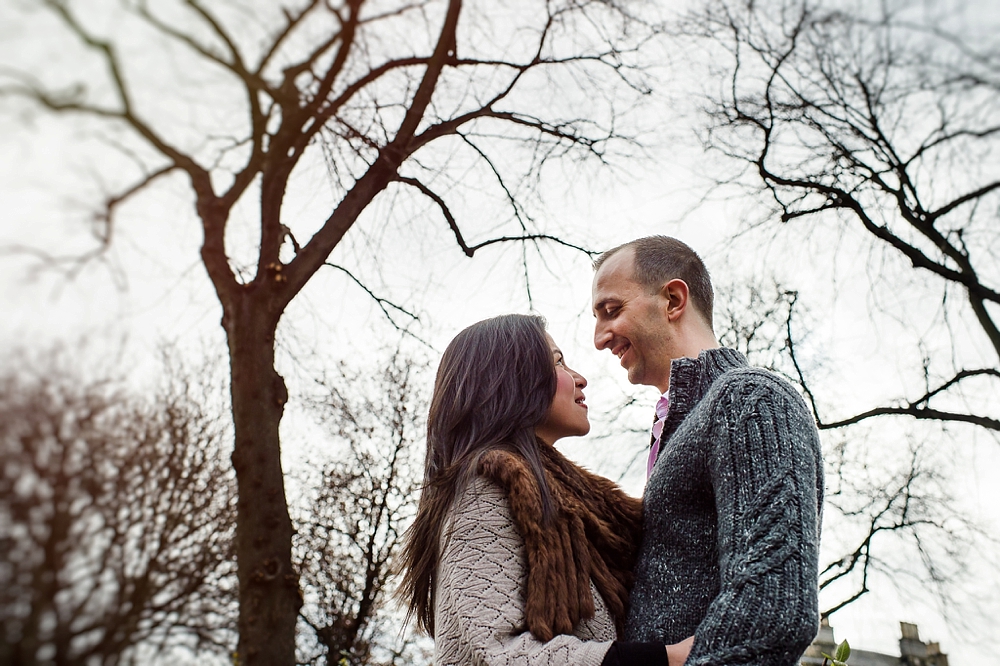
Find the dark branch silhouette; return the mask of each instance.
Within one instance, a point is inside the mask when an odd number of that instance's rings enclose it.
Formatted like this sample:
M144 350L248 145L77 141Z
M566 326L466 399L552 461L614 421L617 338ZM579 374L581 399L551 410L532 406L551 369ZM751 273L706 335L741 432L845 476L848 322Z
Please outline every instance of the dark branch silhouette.
M1000 90L990 69L996 54L937 27L906 20L904 12L872 9L871 15L839 11L796 0L765 3L713 0L684 24L690 33L712 40L728 54L729 89L710 101L708 146L749 166L757 178L751 185L767 195L776 206L777 219L787 225L855 225L869 236L872 247L884 247L930 279L933 303L961 293L965 306L960 314L975 346L985 343L993 352L981 362L959 362L942 353L922 365L926 387L916 398L898 398L845 417L827 417L797 355L789 318L787 331L790 357L821 429L841 429L876 417L906 417L916 420L966 424L1000 432L1000 414L987 402L965 399L983 391L1000 391L1000 329L996 318L1000 301L1000 273L996 271L995 248L1000 236L996 213L1000 197ZM945 325L940 335L950 337L954 349L967 344Z

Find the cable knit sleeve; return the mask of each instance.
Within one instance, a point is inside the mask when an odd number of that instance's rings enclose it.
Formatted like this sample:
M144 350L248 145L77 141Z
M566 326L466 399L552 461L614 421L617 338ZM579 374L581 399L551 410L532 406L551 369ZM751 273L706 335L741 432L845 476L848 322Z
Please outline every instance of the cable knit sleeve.
M713 387L712 444L708 465L718 518L718 542L721 588L695 633L695 643L687 662L689 666L748 664L760 666L791 666L815 636L818 624L817 575L822 480L820 446L814 422L802 399L786 383L764 371L748 369L735 372Z
M534 638L525 626L523 589L526 578L523 545L512 520L506 498L497 485L478 478L456 501L449 524L444 531L436 585L435 622L435 663L439 666L468 665L509 666L517 665L538 666L599 666L615 638L614 626L599 595L595 595L596 616L579 624L574 635L559 635L544 644Z

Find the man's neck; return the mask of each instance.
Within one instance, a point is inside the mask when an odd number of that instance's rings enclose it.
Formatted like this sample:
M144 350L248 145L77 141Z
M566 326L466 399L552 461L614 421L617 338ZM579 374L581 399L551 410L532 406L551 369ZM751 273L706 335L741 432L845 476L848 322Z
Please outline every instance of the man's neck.
M698 358L701 352L712 349L716 349L721 346L715 337L713 333L706 331L696 331L690 333L682 338L675 347L674 354L671 355L671 362L676 359L681 358ZM657 387L664 396L668 393L670 379L669 373L662 385L657 384Z

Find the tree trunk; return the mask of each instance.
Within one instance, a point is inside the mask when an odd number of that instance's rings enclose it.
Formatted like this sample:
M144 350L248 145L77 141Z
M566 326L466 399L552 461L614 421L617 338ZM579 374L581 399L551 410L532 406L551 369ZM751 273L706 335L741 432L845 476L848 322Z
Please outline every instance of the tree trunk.
M288 392L283 380L274 369L274 335L280 312L268 300L269 294L257 285L247 285L228 303L223 320L230 349L232 403L235 431L235 446L232 458L239 489L236 537L239 579L239 643L234 663L240 665L292 666L295 662L295 625L302 602L296 573L291 565L291 540L293 531L287 508L280 457L279 426Z

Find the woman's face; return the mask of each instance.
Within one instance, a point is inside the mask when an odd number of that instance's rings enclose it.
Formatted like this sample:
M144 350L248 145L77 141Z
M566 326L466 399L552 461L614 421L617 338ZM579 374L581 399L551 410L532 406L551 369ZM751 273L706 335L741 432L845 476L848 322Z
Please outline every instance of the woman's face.
M584 401L583 389L588 384L583 376L566 366L562 353L550 336L545 334L552 352L557 380L556 392L545 420L535 430L537 436L547 443L552 444L559 439L570 436L582 436L589 432L588 408Z

